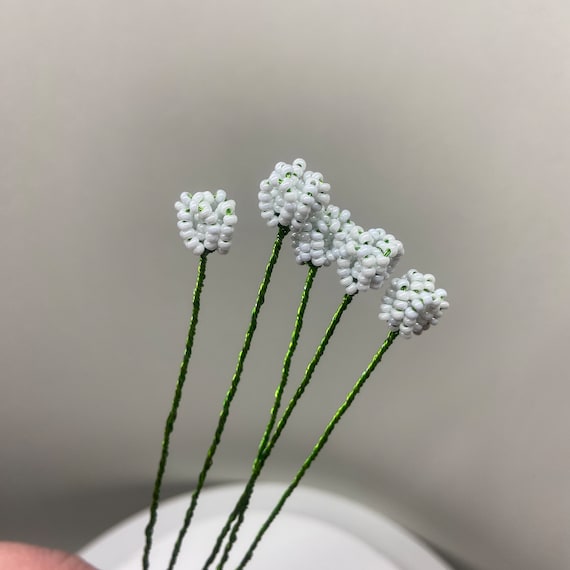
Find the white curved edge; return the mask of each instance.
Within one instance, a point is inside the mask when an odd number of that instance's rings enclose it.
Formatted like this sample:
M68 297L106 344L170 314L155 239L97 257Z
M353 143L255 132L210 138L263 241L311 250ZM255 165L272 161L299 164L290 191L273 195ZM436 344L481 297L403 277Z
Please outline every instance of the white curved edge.
M309 516L329 523L348 531L388 557L403 570L454 570L411 533L383 515L344 497L317 489L303 486L295 491L284 507L289 512ZM110 570L118 566L138 551L142 553L144 542L144 532L148 519L148 509L144 509L119 523L82 548L78 554L88 562L101 570ZM197 517L208 517L227 512L244 489L242 483L207 488L201 495ZM190 493L162 501L159 511L159 522L155 531L155 540L177 532L190 500ZM250 504L250 508L271 510L287 485L275 483L259 483Z
M292 496L290 500L296 512L315 516L315 512L326 513L326 521L344 528L349 529L362 540L385 553L388 557L404 569L433 570L454 570L445 563L426 545L414 535L387 517L360 504L344 497L312 488L299 488ZM305 490L309 495L305 496ZM310 508L306 510L308 504Z

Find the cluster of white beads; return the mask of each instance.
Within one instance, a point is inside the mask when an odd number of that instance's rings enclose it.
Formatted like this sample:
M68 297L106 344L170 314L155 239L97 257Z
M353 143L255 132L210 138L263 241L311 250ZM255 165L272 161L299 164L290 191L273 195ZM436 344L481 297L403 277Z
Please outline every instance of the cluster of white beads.
M406 338L410 338L412 333L418 335L431 326L437 324L442 315L443 310L448 309L447 292L443 289L435 289L435 277L430 274L423 274L411 268L402 278L392 279L391 286L384 297L380 310L379 319L386 321L391 330L398 331Z
M182 193L179 200L175 204L178 221L177 225L180 231L180 235L184 241L185 246L197 255L202 255L206 251L212 252L217 250L221 254L226 254L230 248L234 229L237 219L234 200L228 200L224 190L217 190L215 195L208 191L191 194L187 192Z
M311 216L298 231L293 231L291 235L297 263L301 264L310 263L317 267L328 266L339 257L339 234L350 220L350 212L339 208L333 205L329 205Z
M368 230L374 242L374 246L380 250L384 257L388 258L389 262L385 271L377 277L381 277L380 286L387 277L388 279L396 265L404 253L404 248L402 243L391 234L389 234L381 228L372 228L374 229Z
M341 283L348 295L353 295L360 291L380 288L385 280L389 275L404 252L403 244L392 235L386 233L382 228L375 228L365 231L359 226L348 222L340 233L336 237L336 245L338 249L337 270Z
M291 164L280 162L276 164L274 170L269 177L261 182L258 197L262 217L271 228L279 225L285 227L290 227L295 230L300 230L310 217L312 215L328 205L330 200L330 185L324 182L322 174L306 170L306 162L299 158Z

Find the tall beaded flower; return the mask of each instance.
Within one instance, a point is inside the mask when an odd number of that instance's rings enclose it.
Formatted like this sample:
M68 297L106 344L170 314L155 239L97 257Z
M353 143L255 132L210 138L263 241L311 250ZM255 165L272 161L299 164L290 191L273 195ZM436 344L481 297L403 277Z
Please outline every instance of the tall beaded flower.
M431 274L423 274L411 268L403 277L392 279L391 286L384 297L380 310L379 319L386 321L391 331L397 331L406 338L410 338L412 333L419 335L431 326L437 324L443 313L449 306L446 290L435 288L435 277Z
M339 255L339 240L338 235L350 219L350 212L329 204L324 208L314 213L300 229L292 232L291 236L297 263L301 264L310 263L316 267L327 266L336 261Z
M182 193L179 200L175 204L178 221L177 225L181 237L184 241L185 246L197 255L201 255L205 252L217 251L221 254L226 254L230 248L234 229L237 219L234 200L228 200L225 190L217 190L215 195L208 191L191 194L187 192Z
M386 233L382 228L374 228L367 231L351 222L347 222L342 232L337 235L337 245L339 253L337 261L337 274L339 275L341 284L345 288L347 295L353 295L360 291L380 288L404 252L403 244L392 235Z
M177 227L186 247L200 257L193 296L192 310L184 353L170 411L166 420L160 458L155 479L150 507L149 520L145 528L145 540L142 564L143 570L149 569L154 529L157 521L159 501L169 453L170 443L182 397L183 389L186 380L189 363L191 358L200 309L201 296L205 282L208 253L215 251L224 254L229 251L234 229L237 219L234 200L228 200L225 190L217 190L215 195L208 191L191 194L184 191L175 205L178 220ZM177 557L177 551L172 558Z
M327 205L330 200L330 185L324 182L322 174L306 170L306 162L302 159L298 158L291 164L280 162L276 164L275 168L267 179L262 180L258 197L262 217L271 228L278 225L282 227L290 227L295 230L300 230L310 216Z

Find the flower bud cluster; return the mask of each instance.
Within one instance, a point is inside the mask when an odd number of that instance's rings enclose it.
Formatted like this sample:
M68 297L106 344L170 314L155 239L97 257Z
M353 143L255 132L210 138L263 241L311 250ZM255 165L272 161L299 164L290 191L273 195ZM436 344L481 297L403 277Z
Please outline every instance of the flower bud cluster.
M291 164L280 162L276 164L274 170L269 177L261 182L258 197L261 216L271 228L278 225L299 231L312 215L328 205L330 200L329 194L330 185L324 182L322 174L306 170L306 162L299 158Z
M367 231L349 221L336 237L336 242L339 252L337 263L337 270L341 284L349 295L353 295L360 291L380 288L385 280L389 275L404 252L403 244L392 235L386 233L382 228L374 228Z
M221 254L226 254L230 248L234 229L237 219L234 200L228 200L224 190L217 190L215 195L208 191L191 194L186 192L182 193L175 205L177 212L179 234L184 241L185 246L197 255L202 255L205 251L210 252L217 251Z
M379 319L386 321L391 330L398 331L406 338L410 338L412 333L419 335L431 326L438 323L443 311L448 308L447 293L444 289L435 289L435 277L430 274L423 274L411 268L402 278L392 279L391 286L384 297L380 310Z
M337 260L340 252L338 236L350 219L350 212L330 204L312 215L298 231L293 231L291 235L297 263L301 264L310 263L316 267L327 266Z

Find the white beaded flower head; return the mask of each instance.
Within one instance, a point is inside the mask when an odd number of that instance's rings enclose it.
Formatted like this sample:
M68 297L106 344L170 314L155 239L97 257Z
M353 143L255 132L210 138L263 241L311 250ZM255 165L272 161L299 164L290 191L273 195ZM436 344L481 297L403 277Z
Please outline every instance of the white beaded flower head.
M178 221L177 225L180 231L180 235L184 241L185 246L197 255L201 255L205 252L217 251L221 254L226 254L230 248L234 229L237 219L234 200L228 200L224 190L217 190L215 195L208 191L191 194L187 192L182 193L179 200L175 204Z
M299 157L291 164L280 162L276 164L275 168L268 178L261 181L258 195L259 205L262 217L270 227L281 226L300 230L310 216L328 205L330 200L330 185L325 183L320 173L306 170L306 162Z
M403 244L392 235L386 233L382 228L374 228L367 231L351 222L347 222L342 231L336 235L336 245L338 249L337 270L341 283L348 295L353 295L360 291L380 288L385 280L390 274L404 252Z
M447 298L447 292L443 289L435 289L435 277L430 274L423 274L411 268L402 278L396 278L392 280L391 285L383 300L380 310L379 318L387 322L390 329L398 332L406 338L410 338L412 333L418 335L438 323L443 311L450 307Z
M333 205L329 205L312 215L298 231L293 231L291 235L297 263L301 264L310 263L316 267L328 266L339 257L339 240L338 236L350 219L350 212L339 208Z

